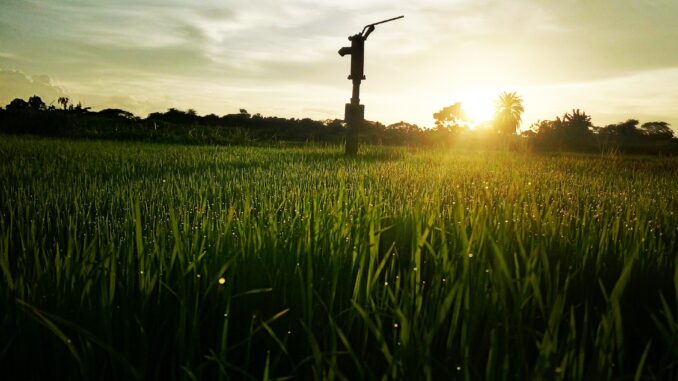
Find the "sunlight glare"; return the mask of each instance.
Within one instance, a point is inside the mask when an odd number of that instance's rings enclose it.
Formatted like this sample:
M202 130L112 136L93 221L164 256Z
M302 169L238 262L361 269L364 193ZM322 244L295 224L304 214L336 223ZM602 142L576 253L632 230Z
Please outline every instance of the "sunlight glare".
M477 126L489 121L493 118L494 112L494 106L493 99L489 97L478 95L474 95L466 98L461 101L463 109L471 120L473 125Z

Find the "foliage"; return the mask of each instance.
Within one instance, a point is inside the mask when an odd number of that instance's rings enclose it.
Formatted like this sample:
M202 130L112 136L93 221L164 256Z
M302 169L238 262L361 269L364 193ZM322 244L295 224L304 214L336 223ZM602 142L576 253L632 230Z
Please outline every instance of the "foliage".
M493 122L494 128L498 133L506 135L509 134L515 134L521 123L524 110L522 98L515 92L503 92L498 97L496 104L496 110L495 117Z
M108 108L97 112L97 115L102 116L108 118L116 118L132 120L138 119L132 113L124 110L112 108Z
M590 115L577 109L551 121L538 121L531 126L530 132L523 134L535 150L544 151L598 152L602 153L609 152L642 153L657 153L674 154L678 153L678 140L673 139L673 132L667 122L651 122L643 124L643 128L638 129L639 121L634 119L630 119L624 122L608 125L604 127L596 127L592 125Z
M462 108L462 104L458 102L450 106L444 107L433 115L436 128L452 132L456 132L465 126L468 121L468 117Z
M22 99L18 98L16 98L10 102L6 107L6 110L10 112L21 112L26 110L29 108L28 103Z
M661 121L657 121L655 122L648 122L641 125L641 130L645 136L647 136L658 139L670 139L674 137L674 132L670 127L669 123Z
M70 101L68 97L58 97L57 102L58 103L63 107L63 110L67 110L68 106Z
M494 379L538 380L676 379L678 375L678 264L678 162L669 158L603 160L595 157L463 152L368 147L360 158L345 158L340 147L277 148L188 146L133 143L85 142L7 137L0 140L0 243L0 368L5 379L344 379Z
M60 97L57 101L63 108L47 107L39 97L35 96L28 102L16 98L4 110L0 109L0 133L40 135L82 139L137 140L170 143L224 145L238 144L259 145L275 145L281 142L311 142L341 144L347 131L344 122L338 119L318 120L273 117L250 113L243 108L237 113L220 116L213 114L202 116L192 109L186 111L171 108L164 112L153 112L144 119L122 109L106 109L95 112L79 103L74 106L67 97ZM363 144L432 147L442 146L474 150L516 150L590 152L621 152L651 154L678 154L678 139L673 138L673 131L668 123L659 121L645 123L638 128L639 121L633 119L622 123L601 127L592 126L590 115L577 109L551 121L540 121L532 125L531 130L521 132L520 137L514 134L520 123L523 110L522 98L515 93L500 93L495 119L486 125L472 129L459 102L435 112L436 128L424 128L403 121L386 126L377 121L365 121L360 131L360 140Z
M33 110L38 111L44 110L46 109L46 105L45 104L40 97L39 97L35 95L31 97L30 97L27 103L28 107Z

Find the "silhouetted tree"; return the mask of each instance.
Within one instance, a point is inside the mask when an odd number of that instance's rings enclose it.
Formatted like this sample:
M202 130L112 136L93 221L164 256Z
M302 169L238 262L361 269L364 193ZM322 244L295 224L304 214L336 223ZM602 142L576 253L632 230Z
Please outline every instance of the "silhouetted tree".
M521 97L515 92L503 92L498 97L496 104L496 110L494 122L494 127L497 132L501 134L515 134L520 125L522 120L522 113L524 112L523 101Z
M611 124L601 128L597 130L600 135L604 135L617 137L623 139L632 139L640 137L643 133L638 129L639 121L635 119L629 119L627 121L615 124Z
M401 132L406 133L416 133L421 131L420 127L418 125L402 121L399 122L386 126L386 129L389 130Z
M238 114L230 114L224 115L221 119L223 124L227 126L239 126L237 127L249 126L251 121L250 119L251 115L244 109L240 109ZM294 118L290 119L294 121Z
M22 99L18 98L16 98L10 102L6 107L6 111L19 112L24 111L28 109L29 107L28 103Z
M529 129L529 130L522 131L520 134L521 137L528 139L534 139L537 134L533 129Z
M81 102L78 102L77 105L73 106L72 104L70 105L68 110L74 113L83 114L87 114L91 109L91 107L84 107Z
M557 116L554 120L540 120L530 126L530 130L534 132L534 135L527 135L531 141L531 146L537 150L548 151L559 151L563 150L578 151L590 151L595 149L595 142L592 128L591 117L578 109L569 113L565 113L562 118Z
M629 119L627 121L615 124L611 124L597 129L599 144L603 147L611 147L622 152L637 153L675 152L678 151L678 143L673 139L673 132L670 128L668 123L664 122L649 122L644 124L639 128L639 121L635 119Z
M37 111L41 111L46 109L46 105L45 104L39 96L35 95L34 95L28 99L28 107L33 110Z
M573 109L571 113L564 114L563 120L566 127L575 130L583 132L585 131L588 132L592 126L591 117L584 112L582 112L578 109Z
M132 120L136 118L134 114L128 111L127 111L120 109L112 108L108 108L97 112L98 115L111 118L118 118Z
M422 137L422 130L418 125L401 121L400 122L394 123L385 127L384 132L384 137L383 141L385 144L396 145L409 145L421 143Z
M591 116L577 109L573 109L571 113L565 113L563 117L560 125L556 124L556 127L561 127L562 129L561 135L562 135L565 145L568 150L595 150L595 145L593 139Z
M164 113L153 113L149 115L150 119L166 122L174 124L193 124L196 120L197 116L194 114L192 115L187 112L182 111L175 108L170 108Z
M57 104L58 102L61 106L62 105L64 111L68 109L67 108L69 103L69 98L67 97L59 97L57 100Z
M562 147L562 139L557 128L563 123L558 116L555 121L545 120L539 120L531 125L529 131L533 132L533 134L524 135L529 139L531 144L534 149L543 151L552 150L560 150Z
M462 107L461 103L458 102L450 106L444 107L439 111L433 114L433 116L435 123L437 129L443 129L452 132L458 131L468 120L468 118Z
M669 123L661 121L657 121L655 122L648 122L641 125L641 130L643 134L651 138L662 140L669 139L673 138L674 132L670 127Z
M553 121L545 120L538 120L531 125L529 130L534 132L535 134L540 135L547 134L553 131L554 127L554 125Z
M327 119L323 121L322 120L322 124L328 128L341 130L344 126L344 121L340 119Z
M92 112L80 103L74 106L67 97L58 97L57 102L70 112L45 113L45 104L37 95L26 101L16 98L0 114L0 132L72 137L93 137L98 139L143 140L196 144L235 144L265 141L316 141L340 143L344 137L346 126L343 120L335 119L323 120L269 117L256 113L252 115L243 108L236 113L219 117L214 114L199 116L195 110L182 111L171 107L165 112L153 113L143 120L124 110L113 108ZM433 146L450 144L462 148L522 147L526 143L534 149L545 151L561 150L593 152L597 149L604 153L609 149L621 152L678 154L678 139L673 139L674 133L667 122L648 122L639 127L638 120L633 119L599 128L592 126L591 117L577 108L553 120L537 121L520 138L506 137L515 132L521 121L522 99L515 93L504 93L499 96L495 121L487 122L487 128L472 130L465 128L468 120L459 102L433 113L436 123L435 129L421 129L416 125L402 121L388 126L375 122L366 121L361 131L361 140L375 144L418 145ZM492 125L503 134L493 132Z
M365 120L360 130L361 140L368 142L372 144L376 144L380 145L383 144L384 133L386 126L378 121L369 121Z
M205 124L214 126L218 125L219 121L219 116L213 113L212 113L203 117L202 120Z

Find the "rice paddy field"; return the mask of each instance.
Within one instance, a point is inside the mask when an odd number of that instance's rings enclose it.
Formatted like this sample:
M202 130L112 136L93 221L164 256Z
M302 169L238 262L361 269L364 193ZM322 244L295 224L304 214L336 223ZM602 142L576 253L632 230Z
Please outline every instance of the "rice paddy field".
M341 147L219 147L49 140L1 136L0 151L0 378L6 380L76 379L241 380L310 379L349 380L676 380L678 373L678 158L610 157L365 147L357 159L344 158Z

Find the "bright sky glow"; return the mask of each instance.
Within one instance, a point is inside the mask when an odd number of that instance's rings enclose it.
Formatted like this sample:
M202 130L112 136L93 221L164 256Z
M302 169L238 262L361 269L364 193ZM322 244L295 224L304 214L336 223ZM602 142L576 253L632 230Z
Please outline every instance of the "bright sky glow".
M432 127L432 114L441 108L461 101L468 114L480 121L492 116L495 98L501 91L517 91L524 99L523 129L538 119L551 119L576 107L587 112L599 126L632 118L644 121L665 120L678 127L678 0L563 1L435 0L336 0L328 1L294 0L165 1L43 0L1 0L0 5L0 104L5 105L13 98L39 94L48 104L62 94L95 108L120 107L141 115L173 107L223 115L245 108L252 113L290 117L343 118L343 104L350 99L349 57L340 58L336 51L349 43L345 37L360 31L365 24L403 14L405 19L379 26L367 41L365 75L361 99L366 106L366 118L388 124L403 120Z
M494 117L495 109L495 102L496 94L487 92L471 92L459 100L462 104L462 108L470 120L472 126L479 125L490 120Z

